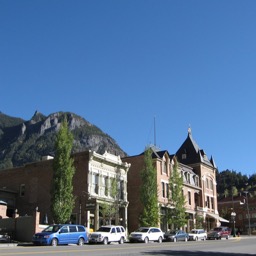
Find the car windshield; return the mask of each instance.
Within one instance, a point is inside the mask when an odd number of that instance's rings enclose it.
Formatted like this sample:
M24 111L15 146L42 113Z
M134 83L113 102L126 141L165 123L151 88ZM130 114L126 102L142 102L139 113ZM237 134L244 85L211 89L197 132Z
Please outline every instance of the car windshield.
M111 228L109 227L101 227L96 231L103 232L110 232Z
M138 232L147 233L149 229L150 228L140 228L137 230L135 231Z
M196 234L199 232L195 230L191 230L191 232L189 233Z
M51 225L49 226L42 231L45 232L49 232L54 233L58 231L62 226L60 225Z

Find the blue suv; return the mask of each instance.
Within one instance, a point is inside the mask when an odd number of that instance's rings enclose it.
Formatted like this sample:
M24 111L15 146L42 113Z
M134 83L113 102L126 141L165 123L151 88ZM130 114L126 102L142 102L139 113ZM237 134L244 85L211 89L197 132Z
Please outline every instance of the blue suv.
M41 232L34 235L32 239L33 244L38 245L51 245L53 246L69 244L77 244L81 246L85 243L88 243L88 238L87 233L85 227L81 225L65 224L53 224L55 225L51 225L46 228Z

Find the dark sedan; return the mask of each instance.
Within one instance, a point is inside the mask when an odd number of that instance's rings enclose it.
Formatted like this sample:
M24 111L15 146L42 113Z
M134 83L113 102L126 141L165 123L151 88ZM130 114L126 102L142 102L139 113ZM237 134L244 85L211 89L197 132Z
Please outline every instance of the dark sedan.
M169 231L164 234L164 239L167 241L177 242L178 241L183 241L187 242L189 238L189 236L185 231L179 230L171 230L173 231Z

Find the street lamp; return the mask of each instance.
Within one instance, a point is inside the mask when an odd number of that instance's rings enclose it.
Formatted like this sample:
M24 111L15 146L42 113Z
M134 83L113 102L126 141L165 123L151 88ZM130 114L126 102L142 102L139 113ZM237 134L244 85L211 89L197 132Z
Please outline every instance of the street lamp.
M249 208L248 201L248 193L250 192L246 191L242 191L246 194L247 208L248 222L248 235L251 235L251 231L250 218Z
M233 237L236 237L235 221L236 214L233 210L233 212L231 212L231 219L233 222Z

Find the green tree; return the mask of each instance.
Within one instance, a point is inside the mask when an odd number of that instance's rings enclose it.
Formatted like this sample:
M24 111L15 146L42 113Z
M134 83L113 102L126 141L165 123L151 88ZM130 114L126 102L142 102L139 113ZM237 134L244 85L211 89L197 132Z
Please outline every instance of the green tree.
M109 202L104 202L100 204L100 211L102 215L103 219L103 224L111 224L112 220L119 220L119 203L120 201L118 187L118 183L115 177L114 179L111 179L110 189L107 188L107 193L110 192L110 195L113 199L113 201ZM118 224L120 223L115 223Z
M202 228L204 227L204 220L203 216L196 214L196 228L199 228L197 229Z
M183 226L187 223L187 216L185 206L185 197L183 194L183 178L179 170L179 166L178 162L176 158L174 158L174 163L171 175L170 174L169 185L170 192L169 195L169 203L171 207L169 214L168 223L174 226L174 228L179 228Z
M69 220L74 206L73 183L73 178L75 170L71 156L71 152L73 143L73 137L71 133L68 128L68 124L66 118L65 118L58 133L57 134L55 144L55 157L53 163L53 179L51 208L53 217L55 223L64 223Z
M153 164L152 156L152 152L153 152L151 148L149 148L145 150L144 155L144 167L141 172L142 186L141 185L140 198L141 202L143 206L143 210L140 216L140 225L143 226L158 226L159 218L158 196L157 175L156 170Z
M238 188L237 190L236 186L232 186L231 191L232 198L234 196L238 196Z
M229 190L227 189L225 189L224 192L224 197L226 198L229 194Z

